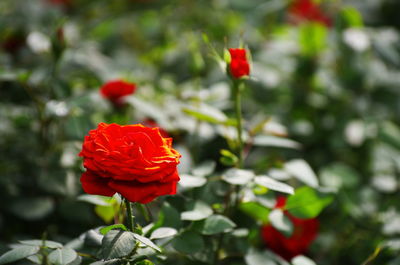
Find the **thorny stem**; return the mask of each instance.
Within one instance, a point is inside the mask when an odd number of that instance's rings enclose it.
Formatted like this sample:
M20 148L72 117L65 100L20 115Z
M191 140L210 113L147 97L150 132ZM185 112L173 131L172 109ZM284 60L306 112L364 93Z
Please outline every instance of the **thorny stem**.
M241 100L241 96L240 89L241 91L242 82L240 81L234 81L233 83L234 101L235 107L236 121L236 125L238 141L237 153L238 159L238 167L241 168L243 167L243 147L242 126L242 121Z
M126 209L127 213L127 222L128 228L131 232L135 232L135 224L134 215L132 213L132 208L131 201L130 203L127 199L123 199L125 200Z

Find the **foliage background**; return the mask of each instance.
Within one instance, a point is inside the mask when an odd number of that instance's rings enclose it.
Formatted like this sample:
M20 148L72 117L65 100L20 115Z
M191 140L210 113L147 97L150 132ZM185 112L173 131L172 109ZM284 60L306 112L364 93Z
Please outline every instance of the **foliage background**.
M221 54L225 46L237 47L242 38L252 53L252 76L243 95L243 108L247 128L250 132L261 121L271 118L273 122L263 128L263 134L289 138L301 144L301 148L284 148L278 143L253 145L245 164L259 173L284 166L284 161L302 157L317 173L321 186L337 191L333 203L320 214L321 231L309 254L319 264L360 264L379 247L383 248L374 264L400 264L398 253L400 246L399 181L400 159L399 96L400 74L399 3L394 0L368 1L323 1L323 7L335 21L331 28L313 25L293 25L287 21L287 1L271 0L266 1L214 0L203 1L169 0L68 1L64 4L53 1L6 0L0 2L0 171L0 253L6 252L8 244L20 239L41 238L46 230L48 238L65 243L87 230L104 224L112 208L101 209L76 198L82 193L79 180L82 171L81 160L77 157L83 136L99 122L138 123L150 118L170 133L182 155L181 173L193 173L192 169L208 161L217 161L216 172L220 172L226 167L219 162L221 148L229 149L227 131L209 120L203 121L189 110L200 110L223 120L222 111L233 118L228 79L210 54L210 43ZM106 80L123 78L138 84L137 92L129 98L127 110L118 112L98 94L98 89ZM190 196L205 199L204 189L194 189ZM179 197L165 199L179 209ZM156 201L151 207L156 215L162 203ZM256 234L253 241L262 250L263 244ZM297 180L289 180L290 185L299 186ZM180 228L179 223L171 223L173 227ZM209 37L204 41L203 32Z

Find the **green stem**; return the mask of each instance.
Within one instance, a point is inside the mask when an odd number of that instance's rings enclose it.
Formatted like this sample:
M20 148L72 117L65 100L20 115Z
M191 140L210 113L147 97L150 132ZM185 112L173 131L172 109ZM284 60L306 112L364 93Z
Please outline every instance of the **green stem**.
M235 108L236 120L236 125L238 141L237 153L238 159L238 167L241 168L243 167L243 148L242 127L242 121L241 100L241 81L234 81L233 85L234 99Z
M125 198L125 202L127 214L127 222L128 228L131 232L135 232L135 224L134 215L132 213L132 207L131 202L130 202L126 199Z

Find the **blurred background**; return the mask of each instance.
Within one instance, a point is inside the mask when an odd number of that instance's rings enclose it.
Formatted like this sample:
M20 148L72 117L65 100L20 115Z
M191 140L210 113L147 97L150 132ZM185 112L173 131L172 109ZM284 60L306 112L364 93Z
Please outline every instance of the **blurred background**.
M400 211L399 207L400 135L400 0L335 0L317 1L317 11L282 0L92 0L1 0L0 5L0 253L5 253L7 244L19 239L41 238L45 230L48 238L66 242L95 226L110 222L110 208L100 208L76 199L82 192L79 180L82 169L78 155L84 135L100 122L139 123L157 124L173 137L176 146L183 155L180 171L184 173L207 159L218 161L220 148L226 148L229 132L217 125L199 120L193 109L223 119L232 116L229 85L225 74L213 58L211 44L222 56L224 47L237 47L242 43L248 46L252 57L251 77L243 94L243 109L247 129L251 132L262 119L271 120L261 129L271 137L254 145L246 160L246 166L261 172L280 165L285 160L301 157L308 162L317 174L322 186L336 191L335 201L320 215L320 232L309 253L318 264L360 264L377 249L382 249L373 264L400 264ZM117 110L99 94L99 88L110 79L123 79L136 83L137 89L123 110Z

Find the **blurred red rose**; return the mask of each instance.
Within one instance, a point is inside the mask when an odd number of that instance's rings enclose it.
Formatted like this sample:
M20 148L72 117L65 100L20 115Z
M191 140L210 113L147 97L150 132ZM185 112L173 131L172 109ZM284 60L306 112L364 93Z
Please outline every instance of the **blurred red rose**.
M143 126L144 125L147 127L154 128L158 128L160 132L161 135L165 138L166 138L170 137L167 131L160 127L156 122L156 121L150 118L146 118L143 122Z
M287 237L277 230L270 224L263 226L262 231L262 238L269 248L277 254L289 261L294 257L303 253L306 252L309 246L314 240L318 233L319 223L316 218L310 219L303 219L297 218L292 215L287 211L284 211L285 215L290 219L293 224L293 232L291 236ZM283 208L286 203L286 198L282 197L278 197L277 202L275 208Z
M79 156L83 157L83 164L87 171L82 174L81 181L83 189L86 193L107 196L112 196L117 192L127 199L132 202L148 203L157 197L163 195L176 194L176 185L180 178L178 174L177 167L179 163L180 154L172 148L172 138L163 138L158 128L148 128L140 124L123 126L116 124L110 124L100 123L96 129L90 131L84 140Z
M330 27L332 24L331 18L324 14L319 5L312 0L294 0L290 6L288 11L291 21L296 24L300 23L304 21L311 21L320 23L328 27Z
M105 98L111 101L114 105L119 106L122 104L122 99L123 97L134 93L136 89L136 85L135 84L126 82L122 80L113 80L106 83L100 88L100 92L103 96Z
M230 48L229 50L231 57L231 61L229 66L230 72L234 78L240 78L244 76L248 76L250 71L250 67L246 56L246 50L241 48Z

